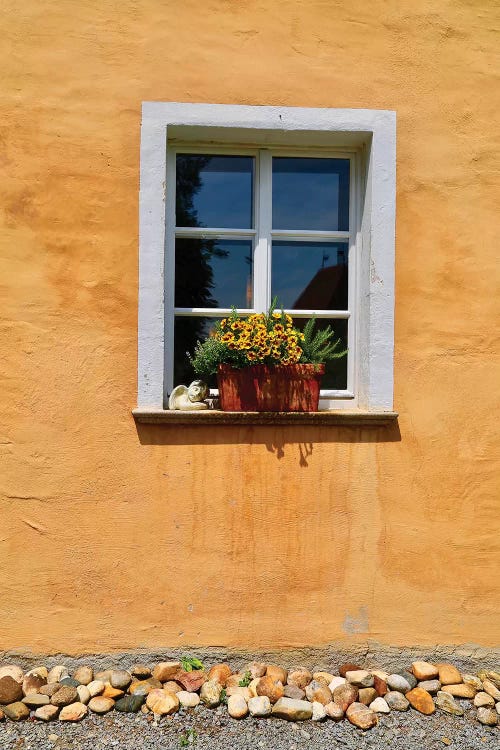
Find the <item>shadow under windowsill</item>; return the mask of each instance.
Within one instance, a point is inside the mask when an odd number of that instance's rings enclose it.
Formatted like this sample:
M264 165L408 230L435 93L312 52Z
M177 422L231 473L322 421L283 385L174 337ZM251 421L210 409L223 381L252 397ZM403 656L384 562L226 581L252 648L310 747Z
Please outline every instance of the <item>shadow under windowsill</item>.
M227 412L216 411L188 412L145 409L134 409L133 414L139 439L141 445L186 445L263 444L279 458L283 457L285 445L298 445L304 448L300 453L302 466L307 466L307 456L311 455L314 444L343 443L386 443L402 441L396 412L371 412L356 410L321 411L313 413Z

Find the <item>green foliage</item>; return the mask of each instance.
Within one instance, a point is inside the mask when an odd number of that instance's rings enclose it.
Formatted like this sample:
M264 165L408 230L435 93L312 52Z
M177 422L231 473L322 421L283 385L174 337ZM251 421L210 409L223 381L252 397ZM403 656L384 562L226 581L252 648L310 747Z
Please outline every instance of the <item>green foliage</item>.
M191 728L181 735L179 740L179 744L181 748L187 747L195 742L197 738L197 734L195 729Z
M320 328L315 333L316 319L313 317L308 321L303 330L304 338L302 342L303 353L300 360L301 363L307 363L316 364L325 363L332 360L344 357L348 350L340 348L341 340L335 338L335 334L333 329L329 324L324 328Z
M207 381L211 375L215 375L219 364L227 364L238 368L243 367L245 363L245 356L240 352L229 349L227 345L211 336L203 342L198 341L195 348L194 355L187 353L192 367L197 376Z
M248 687L248 686L252 680L251 672L247 671L244 674L243 678L238 683L240 687Z
M181 656L181 664L184 671L189 672L196 670L202 670L204 667L203 663L198 659L187 655Z
M222 688L220 695L220 702L225 705L227 705L228 699L227 693L225 688Z
M307 322L302 331L300 318L294 322L290 316L283 311L277 311L275 298L266 314L252 314L247 317L239 315L234 307L228 317L215 324L209 336L204 342L198 341L193 355L187 353L193 369L197 376L207 380L216 373L220 364L225 364L237 368L247 367L253 364L265 364L270 365L299 363L306 364L320 364L345 356L347 350L343 349L331 326L315 328L317 322L314 317Z

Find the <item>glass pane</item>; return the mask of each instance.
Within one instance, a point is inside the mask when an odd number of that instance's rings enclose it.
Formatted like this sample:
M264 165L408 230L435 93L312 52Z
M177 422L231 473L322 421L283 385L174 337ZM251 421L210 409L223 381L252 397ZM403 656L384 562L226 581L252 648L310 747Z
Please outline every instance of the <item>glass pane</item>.
M289 229L335 231L349 231L349 159L274 157L273 162L272 209L273 217L273 229Z
M323 377L321 385L322 390L345 390L347 387L347 354L344 357L332 360L326 363L325 374ZM329 325L333 328L336 339L341 339L338 348L338 352L347 349L347 337L348 321L344 319L331 319L317 318L316 323L315 330L326 328ZM308 318L294 318L294 324L298 329L302 330L307 322Z
M176 316L174 327L174 386L181 384L189 385L193 380L198 379L191 366L187 353L193 354L197 341L202 341L206 339L210 331L221 318L195 317ZM217 388L216 377L214 376L209 380L208 385L213 388Z
M219 307L228 308L233 307L252 308L253 288L253 240L221 240L217 239L177 238L176 243L175 266L175 307Z
M298 242L280 241L272 244L272 298L278 297L278 306L287 309L320 310L348 310L348 243Z
M176 226L181 227L244 228L253 228L253 182L254 158L246 156L216 156L193 154L178 154L176 160Z

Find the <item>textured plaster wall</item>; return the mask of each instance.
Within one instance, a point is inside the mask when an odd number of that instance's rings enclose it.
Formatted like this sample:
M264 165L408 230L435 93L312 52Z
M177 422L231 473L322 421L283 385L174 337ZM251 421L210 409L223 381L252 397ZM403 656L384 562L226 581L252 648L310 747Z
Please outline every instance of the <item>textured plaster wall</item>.
M490 647L499 642L498 607L498 336L498 33L500 18L497 4L483 0L409 0L172 1L7 0L2 6L1 209L0 648L76 652L192 645L275 648L342 641L353 644L372 639L391 645L476 643ZM399 429L265 428L136 428L130 413L136 397L138 195L140 107L144 100L377 108L397 110L398 132L395 406L400 413Z

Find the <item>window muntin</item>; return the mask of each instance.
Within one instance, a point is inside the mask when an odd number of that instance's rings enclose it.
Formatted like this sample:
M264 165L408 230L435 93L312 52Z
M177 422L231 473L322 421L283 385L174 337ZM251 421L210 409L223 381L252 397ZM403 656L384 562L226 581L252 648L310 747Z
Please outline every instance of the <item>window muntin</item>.
M329 406L327 399L352 398L354 394L355 322L355 223L354 154L284 153L277 149L248 150L236 148L216 150L177 146L168 150L169 176L173 179L177 168L176 186L183 192L182 201L176 198L177 218L185 223L174 228L172 241L166 245L175 248L176 269L184 268L184 281L176 280L172 325L166 324L166 350L176 354L166 359L167 388L190 379L190 369L182 361L186 351L192 351L196 340L204 337L210 328L207 321L223 317L234 303L241 313L267 309L274 295L300 328L314 312L319 325L332 325L343 346L349 349L348 356L328 365L321 394L323 406ZM194 293L189 291L189 266L196 255L203 258L202 264L210 267L208 288ZM323 288L329 276L334 287L329 295ZM187 239L191 245L191 254L180 255ZM195 188L190 200L186 193L190 186L186 174ZM306 306L314 295L314 287L317 291L316 303ZM292 210L287 210L287 195ZM299 290L301 274L304 282Z

